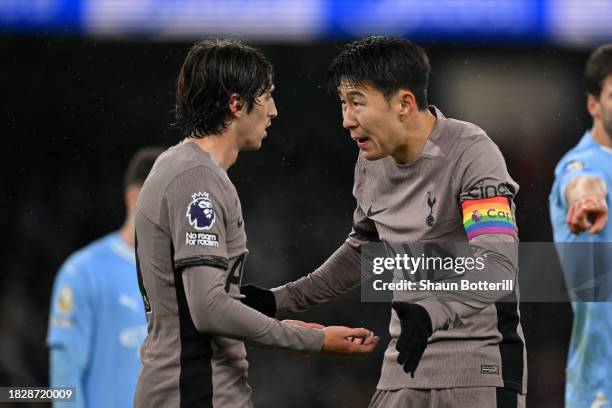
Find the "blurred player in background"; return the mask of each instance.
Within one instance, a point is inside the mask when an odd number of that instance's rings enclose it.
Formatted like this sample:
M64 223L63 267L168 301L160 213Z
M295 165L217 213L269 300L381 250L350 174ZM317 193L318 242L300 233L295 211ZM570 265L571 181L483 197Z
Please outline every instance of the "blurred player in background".
M136 221L138 273L148 321L148 333L141 352L143 368L139 376L135 403L136 407L251 407L251 389L247 381L248 364L243 340L259 345L312 353L363 354L372 352L377 340L368 330L321 326L293 321L279 322L240 302L240 284L247 250L245 228L238 193L225 171L235 162L240 151L259 149L268 127L277 114L273 96L273 68L260 51L235 40L205 40L191 48L179 73L176 100L176 120L186 139L163 153L157 161L138 198ZM273 314L272 305L261 302L252 304L262 311ZM366 338L362 345L348 339L352 336Z
M566 406L570 408L612 406L612 302L612 259L612 229L608 223L608 206L611 200L610 191L612 184L612 43L595 49L587 62L584 77L587 96L587 108L593 119L593 126L583 136L578 144L563 156L555 170L555 179L550 196L550 210L555 242L575 244L571 246L559 245L560 254L567 287L570 291L574 318L566 372ZM581 288L590 291L586 298L579 298L584 291L575 292Z
M157 157L164 150L150 147L139 150L130 161L124 178L124 196L127 213L121 229L94 242L70 256L62 266L55 280L52 298L47 344L50 349L50 386L76 386L76 402L54 403L55 407L89 408L96 407L127 407L132 405L138 370L140 366L139 349L146 334L146 323L144 309L137 282L134 251L134 224L136 200L142 186Z
M368 242L383 241L392 243L429 241L468 242L476 256L484 257L486 275L481 279L514 279L517 272L517 232L514 222L514 197L519 187L508 174L502 154L481 128L469 123L447 118L436 108L426 103L430 67L428 58L422 49L406 40L390 37L369 37L347 46L333 62L329 72L331 86L339 91L344 125L359 148L353 192L357 202L352 231L344 244L315 272L297 281L269 291L250 286L244 292L249 300L274 298L277 308L297 312L330 300L357 287L360 283L360 247ZM391 314L390 332L392 339L386 351L381 376L370 407L511 407L524 406L526 389L526 355L515 292L500 291L487 301L469 301L459 293L455 302L449 303L395 291Z

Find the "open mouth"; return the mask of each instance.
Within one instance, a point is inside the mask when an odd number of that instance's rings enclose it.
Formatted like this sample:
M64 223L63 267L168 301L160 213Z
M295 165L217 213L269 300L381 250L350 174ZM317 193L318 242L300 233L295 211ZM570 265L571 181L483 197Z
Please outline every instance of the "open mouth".
M369 137L359 137L361 138L357 138L356 141L359 148L364 147L369 141Z

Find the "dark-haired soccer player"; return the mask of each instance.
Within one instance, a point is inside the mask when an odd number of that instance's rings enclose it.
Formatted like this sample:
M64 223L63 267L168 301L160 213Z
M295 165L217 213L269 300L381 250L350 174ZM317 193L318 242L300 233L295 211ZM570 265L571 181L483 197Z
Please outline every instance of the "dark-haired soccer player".
M251 389L247 382L247 361L244 342L311 353L364 354L372 351L378 339L367 330L342 327L313 328L309 324L277 321L240 302L240 283L247 250L244 224L238 193L225 172L236 160L239 151L259 149L268 127L277 114L273 97L273 69L260 51L235 41L212 40L198 43L189 52L179 73L176 100L176 121L187 139L161 155L144 185L137 204L136 226L139 275L148 321L148 334L141 351L143 367L139 377L135 403L136 407L251 407ZM350 337L364 337L364 343L351 342ZM265 311L266 303L255 305Z
M583 136L578 144L563 156L555 170L555 181L550 196L550 210L555 242L568 243L558 246L568 289L570 290L574 316L573 329L567 364L565 401L568 408L610 406L612 402L612 305L612 282L610 275L612 268L612 252L609 247L612 242L612 229L608 223L608 206L612 198L610 191L612 184L612 77L612 43L601 46L592 53L586 65L584 76L587 95L587 108L593 119L593 126ZM593 288L593 296L581 299L574 290L587 288L578 292L584 293Z
M297 312L330 300L360 285L360 247L370 241L407 242L440 241L469 243L476 256L485 258L483 278L514 279L517 272L517 231L514 221L513 198L519 187L508 174L502 154L481 128L469 123L447 118L436 108L427 104L427 90L430 67L428 58L421 48L404 39L389 37L368 37L347 46L332 63L329 73L331 85L339 91L344 125L359 148L353 191L357 203L352 231L344 244L315 272L297 281L273 290L277 308ZM423 297L423 293L395 293L390 326L391 341L386 352L377 391L371 402L371 407L515 407L524 405L526 388L525 350L515 291L498 291L487 300L463 301L459 292L452 303ZM253 298L266 298L265 290L246 294Z
M76 402L54 403L55 407L128 407L133 399L140 362L138 352L146 333L146 323L137 281L134 254L134 219L137 196L156 158L163 150L159 148L148 147L138 151L130 161L124 177L124 196L127 213L124 223L119 231L110 234L92 243L70 256L62 266L56 278L53 291L47 343L50 349L50 386L76 386Z

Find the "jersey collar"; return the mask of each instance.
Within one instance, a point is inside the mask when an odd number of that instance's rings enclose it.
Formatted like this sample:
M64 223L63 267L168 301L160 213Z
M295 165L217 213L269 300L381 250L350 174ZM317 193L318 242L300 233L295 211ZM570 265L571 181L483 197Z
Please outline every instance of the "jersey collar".
M593 139L592 136L591 130L587 130L583 136L583 137L580 142L579 145L589 146L590 145L597 146L599 149L608 154L612 154L612 148L610 148L606 146L600 144Z
M441 135L445 126L446 118L443 114L438 108L433 105L429 105L428 108L429 110L437 119L433 129L427 140L422 152L421 153L422 156L435 157L443 157L444 154L438 145L437 142Z

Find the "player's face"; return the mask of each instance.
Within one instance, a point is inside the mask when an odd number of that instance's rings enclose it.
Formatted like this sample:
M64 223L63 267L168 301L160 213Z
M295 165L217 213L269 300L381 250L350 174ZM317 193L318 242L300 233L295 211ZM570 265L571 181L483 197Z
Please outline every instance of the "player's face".
M247 113L245 108L243 115L240 122L241 136L239 136L239 150L257 150L261 147L262 141L267 135L266 129L271 125L271 121L277 116L277 112L274 100L272 94L274 86L270 91L258 97L255 102L251 111Z
M377 160L394 153L398 146L399 136L401 132L399 115L393 110L391 105L381 92L370 85L354 86L342 81L339 90L342 107L343 127L350 131L350 137L354 140L361 151L364 158L368 160Z

